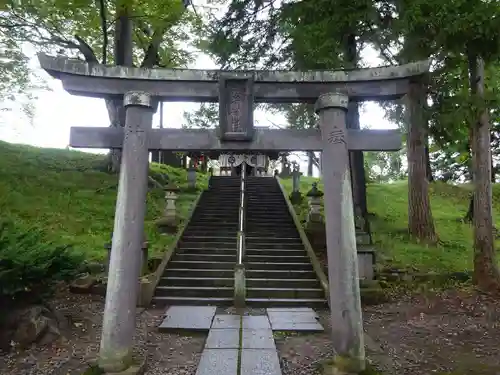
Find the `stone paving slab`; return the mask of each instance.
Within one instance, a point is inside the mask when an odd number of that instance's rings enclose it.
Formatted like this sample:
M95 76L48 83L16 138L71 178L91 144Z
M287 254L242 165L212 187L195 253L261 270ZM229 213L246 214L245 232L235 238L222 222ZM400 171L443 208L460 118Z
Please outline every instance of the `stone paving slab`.
M291 331L314 332L323 332L324 330L323 326L317 322L313 323L299 322L296 323L288 321L278 321L272 323L272 329L275 331Z
M276 349L242 349L241 358L241 375L280 375L282 374Z
M202 354L196 373L196 375L237 375L238 353L238 349L205 349Z
M286 331L324 331L324 329L318 321L318 316L315 311L310 308L293 308L287 309L283 308L279 309L274 309L268 308L267 311L271 325L273 330Z
M160 324L159 329L161 331L177 330L181 329L203 331L209 330L216 311L216 306L172 306L167 309L163 322Z
M241 318L239 315L216 315L214 319L213 320L211 328L214 329L238 329L240 328Z
M239 347L240 329L210 329L205 345L205 349L238 349Z
M315 312L312 308L308 307L279 307L275 308L268 308L266 309L268 313L271 312Z
M273 335L272 330L268 329L262 329L257 330L243 329L242 332L242 348L251 349L275 349L275 343Z
M266 316L243 316L243 329L252 329L256 330L263 329L271 329L271 324L270 326L269 318Z

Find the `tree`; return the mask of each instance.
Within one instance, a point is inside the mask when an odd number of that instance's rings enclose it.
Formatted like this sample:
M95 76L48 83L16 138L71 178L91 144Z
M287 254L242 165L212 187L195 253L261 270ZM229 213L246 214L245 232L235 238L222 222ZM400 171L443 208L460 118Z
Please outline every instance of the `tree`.
M69 1L53 0L46 1L36 0L10 0L0 15L0 30L9 30L8 39L15 43L29 43L41 51L56 52L72 57L82 56L87 62L130 66L153 67L172 67L186 64L190 55L181 44L190 40L189 32L198 30L199 19L185 9L185 3L180 0L173 0L146 2L122 0L98 0L94 2L86 0L73 0ZM111 127L124 126L124 112L122 98L107 98L106 103ZM109 171L115 172L119 170L120 152L114 150L110 155Z
M500 275L495 257L492 219L491 176L491 128L489 114L492 103L489 99L491 95L485 86L486 74L493 63L497 65L500 58L500 37L498 33L500 26L500 3L492 1L472 0L450 0L438 2L427 0L418 0L413 2L405 20L409 29L418 30L423 43L434 43L439 50L462 58L467 64L467 68L463 70L469 78L469 100L465 102L469 127L469 139L472 156L472 173L474 185L473 219L474 235L474 280L480 288L487 291L500 292Z

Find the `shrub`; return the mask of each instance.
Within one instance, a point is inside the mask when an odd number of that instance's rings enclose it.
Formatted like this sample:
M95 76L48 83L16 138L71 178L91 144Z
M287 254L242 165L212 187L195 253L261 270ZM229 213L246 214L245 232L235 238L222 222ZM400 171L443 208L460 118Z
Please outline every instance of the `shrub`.
M58 282L67 280L74 276L83 261L83 257L75 253L70 246L58 246L46 240L43 230L35 227L23 228L11 221L2 221L0 225L0 297L13 299L22 295L33 295L37 297L43 297L52 291L52 287Z

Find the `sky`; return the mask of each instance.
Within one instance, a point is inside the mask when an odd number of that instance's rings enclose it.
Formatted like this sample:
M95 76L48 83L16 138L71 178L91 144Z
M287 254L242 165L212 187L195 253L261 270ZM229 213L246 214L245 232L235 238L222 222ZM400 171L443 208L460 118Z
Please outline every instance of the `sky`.
M22 115L19 110L0 113L0 139L8 142L26 144L40 147L61 148L67 147L69 140L69 134L71 126L104 127L110 125L104 101L100 99L74 96L64 91L60 82L51 77L40 68L33 49L27 52L32 56L31 63L35 67L36 73L47 81L50 91L42 91L38 93L35 105L35 113L32 123ZM198 104L185 102L164 103L164 114L163 123L166 128L180 128L184 121L183 112L197 109ZM384 119L384 112L376 103L368 102L361 109L360 119L362 127L379 128L395 128L395 125ZM267 113L262 111L255 111L255 119L257 126L269 126L273 124L286 125L284 117ZM208 55L198 54L197 58L189 64L189 68L198 69L217 69L216 65ZM367 48L362 53L362 59L370 66L377 66L383 64L373 49ZM153 117L153 127L158 127L160 122L159 112ZM88 152L105 152L105 150L81 150Z

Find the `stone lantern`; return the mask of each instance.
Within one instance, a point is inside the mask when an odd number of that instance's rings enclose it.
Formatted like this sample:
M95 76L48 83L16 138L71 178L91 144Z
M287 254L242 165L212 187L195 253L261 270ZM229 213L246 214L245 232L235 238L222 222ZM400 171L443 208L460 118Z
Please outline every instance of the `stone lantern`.
M290 194L290 199L293 204L297 204L301 203L302 199L302 196L300 190L300 177L302 174L299 169L299 167L298 163L294 162L293 165L293 172L291 173L293 186L291 196Z
M196 190L196 180L197 178L196 173L196 169L194 166L193 162L191 160L189 168L187 170L188 190Z
M179 218L177 213L176 202L178 196L179 188L174 184L168 184L165 188L165 197L166 205L162 217L156 221L156 225L159 231L163 234L176 233L179 222Z
M308 201L309 207L309 211L307 219L307 227L313 226L316 224L323 224L323 219L321 213L321 199L324 193L317 188L317 184L315 181L312 185L311 190L306 194Z

